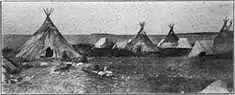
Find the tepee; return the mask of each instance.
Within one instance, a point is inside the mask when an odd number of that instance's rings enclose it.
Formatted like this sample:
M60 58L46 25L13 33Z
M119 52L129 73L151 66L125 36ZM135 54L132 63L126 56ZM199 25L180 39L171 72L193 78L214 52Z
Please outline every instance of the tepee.
M212 83L200 92L201 93L232 93L227 90L227 84L221 80L218 80Z
M112 47L113 46L113 42L107 38L106 37L102 37L104 38L100 38L95 44L94 47L97 48L105 48Z
M120 41L116 42L112 49L116 49L114 48L121 49L125 49L127 44L130 42L127 40L123 40L125 41Z
M130 41L126 46L127 49L134 52L152 52L159 51L157 48L156 49L153 43L149 38L145 32L144 30L144 26L147 24L144 22L140 22L139 24L141 27L137 35L132 39Z
M178 44L176 48L184 48L191 49L192 47L187 38L179 38L179 40L177 42Z
M177 46L178 45L177 41L178 43L179 37L178 38L174 31L174 24L170 24L168 25L170 29L168 35L164 38L166 39L163 39L159 42L157 46L160 48L173 48Z
M25 58L29 60L40 59L38 58L45 57L58 58L62 58L63 54L66 54L71 58L81 57L81 55L76 52L73 48L62 35L57 28L53 23L50 17L49 17L53 11L53 9L43 9L46 15L46 18L44 22L38 30L33 35L22 47L20 50L20 52L15 56Z
M199 41L196 41L194 46L191 51L188 55L188 58L193 57L199 56L200 54L204 53L205 55L212 54L214 53L212 47L213 49L213 45L214 41L212 40L203 40Z
M231 31L230 28L232 24L232 20L230 21L230 25L227 25L227 23L229 20L228 18L227 20L227 16L224 20L224 23L220 31L216 37L215 36L213 47L214 52L217 54L229 52L232 52L233 51L234 39L234 31Z

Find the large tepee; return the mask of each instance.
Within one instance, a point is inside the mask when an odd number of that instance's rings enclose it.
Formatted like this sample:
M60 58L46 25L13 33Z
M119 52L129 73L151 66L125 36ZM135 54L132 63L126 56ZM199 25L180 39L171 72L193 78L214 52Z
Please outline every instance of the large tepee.
M230 25L227 25L227 22L230 20L226 18L224 20L224 24L221 29L217 36L216 36L214 40L213 49L216 54L231 52L233 51L234 39L233 40L234 36L234 31L230 30L231 24L232 26L232 21L230 21Z
M38 59L42 57L61 58L62 58L63 54L67 54L68 57L72 58L81 57L81 55L76 52L73 48L62 35L53 23L49 16L53 11L53 9L43 9L46 15L46 18L43 24L23 46L20 50L20 52L15 56L25 58L29 60Z
M179 39L175 33L174 30L174 24L170 24L168 25L170 29L168 35L164 38L166 39L163 39L159 42L157 46L160 48L173 48L177 46L179 44L177 43Z
M140 22L140 25L141 27L138 33L126 46L127 49L134 52L152 52L159 51L157 48L156 49L153 43L146 34L144 30L144 26L147 24L144 22Z

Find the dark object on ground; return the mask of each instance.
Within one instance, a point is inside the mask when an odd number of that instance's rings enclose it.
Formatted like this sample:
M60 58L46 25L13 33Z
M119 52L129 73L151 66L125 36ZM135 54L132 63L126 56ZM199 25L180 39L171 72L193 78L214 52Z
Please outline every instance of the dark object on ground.
M66 59L64 60L68 59L69 59L69 58L65 51L64 50L62 57L62 59Z
M54 70L56 72L68 72L69 70L72 66L72 64L67 64L66 67L62 67Z
M80 61L80 62L84 63L88 63L88 61L87 57L82 57Z
M99 65L95 65L93 69L95 71L100 71L101 69Z

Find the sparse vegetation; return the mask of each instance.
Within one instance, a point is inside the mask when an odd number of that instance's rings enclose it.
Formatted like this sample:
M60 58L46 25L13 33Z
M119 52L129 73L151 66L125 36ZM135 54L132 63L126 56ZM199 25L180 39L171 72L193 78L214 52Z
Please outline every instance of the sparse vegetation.
M69 73L65 73L50 75L50 67L44 68L31 68L22 72L24 74L28 76L36 76L32 80L19 84L13 85L9 85L3 89L4 92L19 93L83 93L142 93L146 92L151 93L163 92L170 93L180 93L183 91L186 93L196 93L204 88L215 80L221 79L226 81L228 84L229 91L233 91L232 81L233 77L232 60L225 59L213 60L204 60L204 64L209 64L203 67L206 68L197 68L199 62L196 62L197 59L186 59L183 57L171 57L167 58L145 57L100 57L98 58L89 58L89 64L98 64L103 67L107 65L113 67L116 78L112 79L108 78L103 78L85 73L81 71L79 66L73 69L71 69ZM223 62L229 63L221 68ZM59 64L54 62L50 62L53 64ZM218 64L215 66L210 66L213 64Z

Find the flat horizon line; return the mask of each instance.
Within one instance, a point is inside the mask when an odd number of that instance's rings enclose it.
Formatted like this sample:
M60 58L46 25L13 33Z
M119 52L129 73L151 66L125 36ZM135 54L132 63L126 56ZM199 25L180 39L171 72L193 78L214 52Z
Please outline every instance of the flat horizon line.
M91 34L61 34L64 35L137 35L135 34L119 34L105 33L93 33ZM216 34L219 32L195 32L191 33L174 33L177 35L190 34ZM1 35L34 35L32 34L4 34L4 33ZM166 34L146 34L149 35L168 35Z

